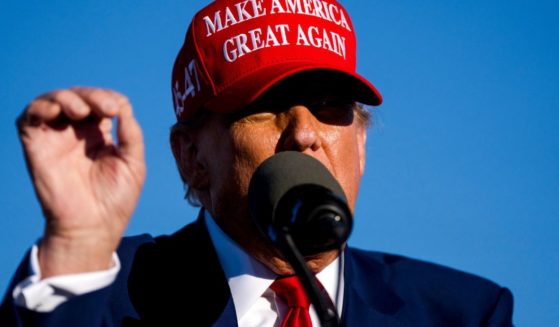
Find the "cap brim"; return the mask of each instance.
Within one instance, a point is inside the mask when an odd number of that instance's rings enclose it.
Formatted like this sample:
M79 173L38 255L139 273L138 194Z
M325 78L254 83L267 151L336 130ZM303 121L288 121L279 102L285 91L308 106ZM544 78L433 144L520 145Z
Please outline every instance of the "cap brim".
M382 97L378 90L365 78L354 72L349 72L342 69L334 69L331 67L324 67L313 63L289 62L262 68L239 79L223 90L219 91L218 95L208 102L205 106L209 110L217 112L226 113L235 112L245 107L254 101L265 92L280 82L294 75L301 76L318 73L323 78L327 75L332 77L328 82L330 85L346 92L356 101L364 104L376 106L382 104Z

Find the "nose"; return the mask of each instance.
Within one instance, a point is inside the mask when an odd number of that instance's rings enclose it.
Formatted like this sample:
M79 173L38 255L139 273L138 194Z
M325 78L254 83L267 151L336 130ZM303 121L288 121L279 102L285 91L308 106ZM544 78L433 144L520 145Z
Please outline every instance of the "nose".
M282 134L280 141L280 145L283 150L299 151L303 152L309 149L316 152L321 146L321 141L318 129L319 122L310 110L306 106L298 105L290 108L286 113L286 126Z

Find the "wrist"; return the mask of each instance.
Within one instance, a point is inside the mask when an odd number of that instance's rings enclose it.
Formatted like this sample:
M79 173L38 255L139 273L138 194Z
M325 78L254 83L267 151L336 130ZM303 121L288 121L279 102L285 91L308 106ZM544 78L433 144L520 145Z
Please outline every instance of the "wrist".
M39 243L38 259L41 272L41 279L59 275L73 274L105 270L111 267L112 263L112 255L116 248L117 243L114 246L110 240L97 237L86 236L80 237L70 237L46 232L44 236Z

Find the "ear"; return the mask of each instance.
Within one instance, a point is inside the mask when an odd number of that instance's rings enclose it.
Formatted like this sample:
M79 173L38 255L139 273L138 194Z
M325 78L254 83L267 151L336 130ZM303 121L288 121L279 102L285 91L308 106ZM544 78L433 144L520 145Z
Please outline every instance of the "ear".
M173 128L170 137L170 141L172 150L180 175L184 183L194 190L202 190L207 188L209 183L207 171L202 163L198 159L198 152L194 132L189 131L179 128Z
M366 148L367 132L367 128L363 126L364 127L360 127L358 132L357 133L357 138L359 155L360 175L361 176L363 176L365 168L366 154Z

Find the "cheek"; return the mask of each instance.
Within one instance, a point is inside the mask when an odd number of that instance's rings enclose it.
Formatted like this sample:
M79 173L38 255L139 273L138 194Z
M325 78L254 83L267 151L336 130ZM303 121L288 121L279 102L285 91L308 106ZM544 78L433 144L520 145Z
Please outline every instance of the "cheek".
M253 174L257 167L266 159L273 155L280 135L269 128L252 128L233 128L231 132L233 142L232 146L234 159L233 162L234 172L237 176L237 182L241 189L241 192L246 193L248 190L248 185Z
M337 132L339 132L338 137L331 143L330 154L330 163L332 164L335 175L345 192L351 209L353 210L356 201L360 183L361 175L361 159L360 143L354 130L342 129Z

